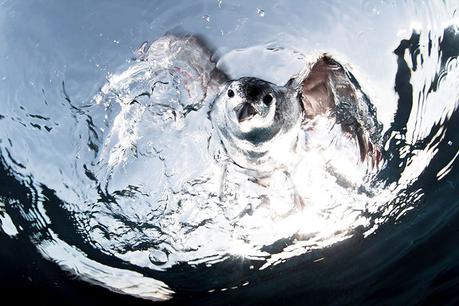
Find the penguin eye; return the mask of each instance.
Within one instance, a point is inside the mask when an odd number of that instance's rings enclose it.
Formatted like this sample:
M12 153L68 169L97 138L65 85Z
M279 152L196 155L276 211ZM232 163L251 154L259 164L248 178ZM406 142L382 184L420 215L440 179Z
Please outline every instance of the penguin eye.
M227 93L228 97L232 98L234 95L235 95L233 90L229 89Z
M270 105L273 99L272 95L270 94L268 94L264 96L262 101L263 101L264 104L268 106Z

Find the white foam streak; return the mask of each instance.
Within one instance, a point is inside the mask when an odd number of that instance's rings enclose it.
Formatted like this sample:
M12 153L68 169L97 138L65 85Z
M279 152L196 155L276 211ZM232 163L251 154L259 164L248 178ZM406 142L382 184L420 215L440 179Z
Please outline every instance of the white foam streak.
M58 238L56 234L50 232L53 238L52 240L43 240L37 246L43 256L52 261L57 262L62 269L69 271L86 281L101 285L113 291L128 294L142 298L157 301L163 301L172 298L173 291L169 289L167 285L160 281L145 276L139 273L128 270L113 268L95 261L88 258L78 249L69 245Z

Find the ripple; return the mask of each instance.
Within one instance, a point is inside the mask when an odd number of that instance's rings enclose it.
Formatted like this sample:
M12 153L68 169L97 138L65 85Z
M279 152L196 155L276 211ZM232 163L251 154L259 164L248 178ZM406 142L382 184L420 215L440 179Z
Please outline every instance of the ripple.
M293 281L279 282L286 273L306 284L300 294L320 288L327 276L306 282L324 266L355 282L372 274L358 268L334 266L344 260L354 267L367 263L375 274L401 258L425 238L436 235L435 224L449 223L458 201L447 206L437 192L457 193L458 136L455 127L458 114L458 44L455 2L408 1L404 3L357 1L344 4L312 1L299 6L297 2L269 3L262 5L204 1L191 5L173 7L165 4L126 7L118 25L108 26L119 6L97 7L102 19L88 17L89 4L74 10L79 19L68 17L66 5L29 7L25 4L4 3L0 16L1 32L0 65L5 68L0 86L0 137L1 177L6 186L0 188L0 223L2 232L12 237L27 237L45 258L84 280L124 294L155 300L166 300L182 292L247 292L262 285L258 277L287 290L293 288ZM208 73L215 65L233 78L252 76L283 85L319 53L326 51L345 63L374 102L385 128L383 162L376 173L356 158L355 144L324 118L315 119L315 131L307 134L307 141L289 178L283 171L273 171L271 185L264 185L231 162L209 118L213 99L218 94L221 75ZM159 37L171 29L203 35L196 49ZM424 216L433 220L419 233L409 232L424 222ZM348 255L355 240L363 246L360 254ZM387 237L395 247L383 249ZM71 28L75 36L68 36L66 28ZM438 203L431 203L433 195L438 196ZM384 249L377 257L370 252ZM277 289L268 294L283 294Z

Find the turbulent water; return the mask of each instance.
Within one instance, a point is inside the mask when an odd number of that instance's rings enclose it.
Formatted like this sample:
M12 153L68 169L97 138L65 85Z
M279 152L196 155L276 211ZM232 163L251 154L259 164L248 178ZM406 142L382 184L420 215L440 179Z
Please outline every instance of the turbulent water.
M0 3L0 179L0 219L2 244L6 246L1 253L2 287L25 288L24 281L14 278L9 266L13 262L28 278L42 278L53 266L66 271L45 288L51 292L71 290L74 278L123 294L149 300L203 304L305 304L382 304L456 302L459 285L458 213L459 201L457 160L458 151L459 47L457 2L451 1L326 1L251 3L222 1L113 3L108 1L73 3L65 1L25 3L5 1ZM361 162L356 145L326 118L317 117L304 145L298 154L286 157L297 161L288 171L272 169L270 185L258 182L251 172L244 171L230 159L212 122L213 101L223 86L210 71L214 64L232 79L251 75L282 86L326 51L351 70L373 103L383 127L382 162L376 167ZM193 48L167 46L166 32L198 36L204 43ZM83 302L105 298L105 290L93 295L90 286L80 288ZM31 272L30 261L37 263ZM201 60L204 53L211 61Z

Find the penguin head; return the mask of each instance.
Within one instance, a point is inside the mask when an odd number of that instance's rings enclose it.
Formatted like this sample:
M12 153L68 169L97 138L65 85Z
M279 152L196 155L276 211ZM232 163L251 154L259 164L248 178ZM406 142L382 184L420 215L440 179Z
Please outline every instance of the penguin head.
M231 112L230 117L236 125L240 127L241 131L245 131L247 132L253 129L267 127L271 126L274 122L275 118L277 99L277 94L271 84L265 81L255 78L245 77L230 83L226 91L227 100L226 98L227 109Z
M253 143L266 142L275 136L281 128L281 117L279 113L280 106L285 98L285 94L283 90L275 85L260 79L251 77L244 77L237 80L230 81L217 100L224 112L227 126L236 138L243 139Z

